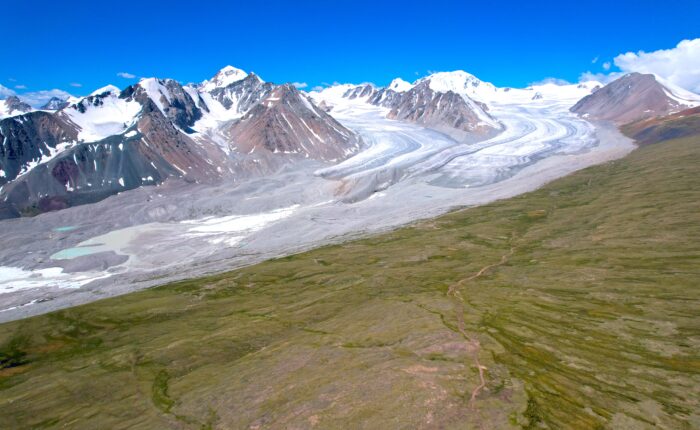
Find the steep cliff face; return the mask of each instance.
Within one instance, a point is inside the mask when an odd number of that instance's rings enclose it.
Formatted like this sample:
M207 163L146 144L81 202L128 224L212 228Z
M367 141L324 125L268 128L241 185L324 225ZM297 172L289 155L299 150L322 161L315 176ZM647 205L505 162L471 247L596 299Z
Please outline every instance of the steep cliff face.
M61 118L46 112L36 111L13 117L0 120L0 186L15 179L21 172L29 170L43 159L49 158L61 150L60 145L77 141L78 131L75 126Z

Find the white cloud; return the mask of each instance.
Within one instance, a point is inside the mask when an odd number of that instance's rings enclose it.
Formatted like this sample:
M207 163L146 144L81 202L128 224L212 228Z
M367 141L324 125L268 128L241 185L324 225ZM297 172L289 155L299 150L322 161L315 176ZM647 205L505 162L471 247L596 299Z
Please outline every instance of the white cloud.
M307 87L309 85L305 82L293 82L292 85L299 89L302 89Z
M319 85L320 86L314 86L312 89L312 91L321 91L325 88L324 87Z
M614 58L614 64L625 72L653 73L683 88L700 93L700 38L690 40L683 40L674 48L649 52L640 51L636 53L632 52L621 54Z
M82 84L80 83L73 82L69 84L71 85L70 86L78 88L82 87Z
M603 69L607 71L608 70L611 68L611 63L609 62L604 62L602 65Z
M599 57L597 56L593 58L591 62L593 64L597 63L597 62L599 59Z
M531 86L538 85L552 84L559 85L568 85L571 83L563 79L551 77L547 77L547 78L534 82L530 84Z
M601 84L606 84L622 76L624 73L617 72L607 73L596 73L588 71L583 73L579 76L579 82L596 81L603 83Z
M24 93L19 95L20 99L21 99L32 106L38 108L42 106L47 102L53 97L56 97L65 100L72 96L71 94L65 91L58 89L54 89L50 90L46 90L30 92Z
M11 96L15 95L15 91L2 85L0 85L0 99L4 99Z
M116 74L118 75L117 76L127 79L132 79L136 77L136 75L126 72L120 72Z
M27 88L26 85L21 85L22 84L18 85L15 85L15 88L18 89L25 89Z

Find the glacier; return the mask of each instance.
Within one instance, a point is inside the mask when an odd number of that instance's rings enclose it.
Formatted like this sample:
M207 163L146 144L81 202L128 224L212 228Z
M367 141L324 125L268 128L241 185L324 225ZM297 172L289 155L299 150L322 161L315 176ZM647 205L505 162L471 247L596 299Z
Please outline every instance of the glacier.
M552 180L582 168L624 156L634 148L633 143L608 124L590 122L569 112L569 107L594 87L595 83L567 86L548 84L522 89L503 89L473 82L472 75L455 75L464 82L440 83L451 88L467 88L474 100L486 104L503 131L479 141L461 144L441 133L417 125L386 118L387 109L371 105L360 99L348 100L341 96L350 86L344 85L308 94L316 103L326 102L334 119L361 136L365 145L359 153L334 165L306 159L273 175L233 183L194 184L170 180L156 187L141 187L94 204L7 221L0 237L9 246L0 251L0 264L7 276L0 276L0 321L20 318L184 278L219 272L319 246L392 229L417 220L432 217L456 208L482 204L530 191ZM23 288L10 290L8 283L21 279ZM410 83L395 81L397 89L405 90ZM69 231L56 231L57 226L77 226ZM29 231L36 240L25 241Z

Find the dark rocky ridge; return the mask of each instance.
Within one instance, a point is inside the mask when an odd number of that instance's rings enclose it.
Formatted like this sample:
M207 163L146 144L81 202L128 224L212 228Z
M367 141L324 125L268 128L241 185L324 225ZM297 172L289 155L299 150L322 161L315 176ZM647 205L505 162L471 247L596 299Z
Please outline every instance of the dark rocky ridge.
M207 162L211 156L184 134L180 132L150 99L145 99L142 114L137 124L126 133L109 137L97 142L77 144L47 162L40 164L4 187L3 192L5 199L0 204L0 213L29 215L99 201L113 194L138 187L158 184L170 177L178 177L192 181L214 178L218 176L216 166Z
M38 111L28 113L18 116L0 120L0 170L4 170L4 175L0 176L0 186L15 179L26 165L31 162L39 162L42 158L50 156L59 143L77 140L78 132L75 127L59 117L50 113Z

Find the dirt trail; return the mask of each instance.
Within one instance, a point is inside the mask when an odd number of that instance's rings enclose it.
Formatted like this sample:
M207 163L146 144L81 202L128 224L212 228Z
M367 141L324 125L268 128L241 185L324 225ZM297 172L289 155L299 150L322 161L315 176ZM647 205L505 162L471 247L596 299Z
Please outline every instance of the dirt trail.
M475 400L479 393L486 386L485 373L484 375L485 367L479 362L480 343L478 339L470 335L466 332L464 320L464 300L459 290L468 282L475 280L483 275L491 269L505 264L510 256L514 253L515 248L511 247L508 253L504 254L498 262L483 267L478 272L451 285L448 290L447 295L455 298L455 311L458 329L467 342L467 350L472 353L474 363L478 370L480 382L472 391L470 399L470 407L474 407Z

